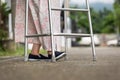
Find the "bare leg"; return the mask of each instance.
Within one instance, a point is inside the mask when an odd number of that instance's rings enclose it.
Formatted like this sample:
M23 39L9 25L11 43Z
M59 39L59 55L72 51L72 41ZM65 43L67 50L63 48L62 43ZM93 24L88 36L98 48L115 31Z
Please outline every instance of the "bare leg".
M48 55L52 55L52 51L47 51L48 53Z
M37 44L33 43L33 46L30 54L29 55L29 60L32 60L37 59L35 60L40 59L49 59L49 58L39 53L39 50L41 46L41 44Z
M41 46L41 44L35 44L34 42L32 49L31 54L35 55L39 55L39 50Z

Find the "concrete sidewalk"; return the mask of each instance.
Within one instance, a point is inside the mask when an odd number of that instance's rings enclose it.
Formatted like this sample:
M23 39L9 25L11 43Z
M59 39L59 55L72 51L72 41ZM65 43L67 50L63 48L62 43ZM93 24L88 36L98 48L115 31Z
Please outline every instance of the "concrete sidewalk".
M120 47L108 47L110 48L104 47L100 47L96 48L97 57L97 61L95 62L92 61L92 57L91 48L87 47L85 48L81 47L77 48L79 47L75 48L71 48L68 52L68 60L66 61L62 60L55 63L48 62L46 61L28 62L24 62L22 58L21 57L9 58L4 58L0 59L0 80L120 80Z

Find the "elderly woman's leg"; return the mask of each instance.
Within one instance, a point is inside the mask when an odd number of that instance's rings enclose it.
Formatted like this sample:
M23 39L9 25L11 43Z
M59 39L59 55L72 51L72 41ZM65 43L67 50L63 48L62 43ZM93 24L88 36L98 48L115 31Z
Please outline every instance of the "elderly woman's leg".
M49 58L45 56L40 53L39 52L41 45L42 44L38 44L34 43L30 54L29 55L29 60L36 60L45 59L49 59Z
M34 60L47 59L51 59L52 57L52 51L48 51L48 56L47 57L43 55L40 53L39 52L41 45L42 44L33 44L33 46L30 54L29 55L29 60ZM55 56L56 60L57 60L65 56L66 54L63 52L55 51Z
M31 54L35 55L39 55L39 50L41 46L41 44L33 44L32 51L31 49Z

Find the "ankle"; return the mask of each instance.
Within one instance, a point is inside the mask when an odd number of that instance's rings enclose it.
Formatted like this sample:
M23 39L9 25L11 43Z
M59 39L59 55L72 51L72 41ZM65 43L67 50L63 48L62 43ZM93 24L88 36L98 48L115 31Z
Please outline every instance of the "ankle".
M29 54L36 55L40 55L37 53L31 53Z
M52 51L47 51L48 53L48 55L52 55Z

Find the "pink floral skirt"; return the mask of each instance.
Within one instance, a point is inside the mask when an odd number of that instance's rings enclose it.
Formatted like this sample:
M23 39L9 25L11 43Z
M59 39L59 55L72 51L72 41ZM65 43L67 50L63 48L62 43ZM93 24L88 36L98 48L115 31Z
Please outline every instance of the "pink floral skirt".
M48 0L29 0L29 6L28 27L28 34L43 34L50 33L49 17L48 14ZM16 10L15 25L15 41L18 42L24 42L25 25L25 0L16 0ZM32 38L28 38L28 42L31 43L42 44L42 47L47 50L51 50L51 41L50 37L36 37ZM60 31L60 12L58 11L52 11L53 28L55 33L59 33ZM58 50L61 48L60 37L56 37L54 38L55 42L55 45ZM52 7L60 7L60 2L56 0L51 0L51 3Z

